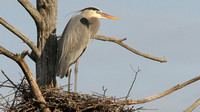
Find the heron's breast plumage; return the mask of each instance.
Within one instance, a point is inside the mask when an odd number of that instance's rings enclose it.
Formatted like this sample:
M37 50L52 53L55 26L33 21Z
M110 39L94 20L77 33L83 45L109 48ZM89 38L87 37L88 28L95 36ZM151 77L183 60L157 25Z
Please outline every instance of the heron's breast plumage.
M58 50L58 54L56 66L56 75L59 76L61 77L59 78L63 78L66 73L67 73L69 68L82 54L88 45L91 35L95 35L98 31L100 23L98 19L96 18L89 18L91 19L86 18L81 15L77 15L71 18L63 32L61 39L59 41Z

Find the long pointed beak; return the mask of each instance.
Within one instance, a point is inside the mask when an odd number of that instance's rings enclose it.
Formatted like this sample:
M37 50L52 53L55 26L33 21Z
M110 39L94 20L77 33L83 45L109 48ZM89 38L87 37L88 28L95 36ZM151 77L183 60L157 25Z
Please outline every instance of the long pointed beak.
M103 13L100 14L100 15L105 18L117 20L121 20L120 19L110 15Z

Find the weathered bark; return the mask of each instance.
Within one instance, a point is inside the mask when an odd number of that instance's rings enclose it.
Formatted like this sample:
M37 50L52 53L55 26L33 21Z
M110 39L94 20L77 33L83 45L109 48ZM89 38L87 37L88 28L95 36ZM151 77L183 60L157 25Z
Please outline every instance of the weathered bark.
M36 78L39 86L42 87L48 87L46 88L56 87L57 83L56 81L56 77L54 73L54 67L56 62L57 44L57 39L55 35L54 34L56 33L57 17L57 0L37 0L37 8L40 14L42 15L43 19L43 25L37 26L37 45L38 49L42 52L42 55L37 59L36 60Z

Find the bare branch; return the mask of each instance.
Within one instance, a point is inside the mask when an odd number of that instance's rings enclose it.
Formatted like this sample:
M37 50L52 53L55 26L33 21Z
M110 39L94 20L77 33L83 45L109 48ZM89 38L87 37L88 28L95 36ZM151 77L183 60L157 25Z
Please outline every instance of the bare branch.
M17 88L17 87L11 79L10 81L10 78L5 74L3 70L0 71L3 73L3 74L12 85L16 88Z
M19 60L20 57L19 56L14 54L11 52L10 52L1 46L0 47L0 54L2 54L11 59L15 61Z
M21 54L22 59L23 58L27 55L31 53L30 51L23 51Z
M104 36L100 35L94 35L90 38L93 39L95 39L104 41L108 41L116 43L132 52L136 54L152 60L162 62L160 63L165 62L166 62L168 61L164 58L166 57L160 58L159 58L146 54L140 52L130 47L122 42L122 41L126 40L126 38L122 39L118 39Z
M171 93L184 87L199 80L200 80L200 76L198 76L188 81L181 84L179 84L176 86L175 86L168 90L162 93L148 97L143 99L137 100L127 100L116 102L117 105L119 103L131 105L132 104L140 104L152 101L158 99L167 95Z
M102 86L103 94L103 99L107 98L106 97L105 95L107 90L108 89L104 89L104 86Z
M124 41L125 40L127 39L125 38L121 39L111 38L113 37L108 37L100 35L95 35L91 36L91 39L95 39L105 41L115 42L115 43Z
M7 97L4 97L1 93L0 95L2 98L2 100L3 98L5 102L6 101L6 105L10 105L7 99L5 98ZM3 107L8 107L6 106L5 106L1 104Z
M43 111L48 112L50 111L48 107L47 109L44 104L46 103L46 102L36 82L36 81L33 76L30 70L23 57L25 56L22 52L23 56L16 54L16 55L2 47L1 45L0 47L0 52L4 55L8 57L14 61L19 65L23 72L26 77L27 80L31 88L31 91L32 89L34 95L38 101L42 102L44 102L40 104L40 105L43 110Z
M118 39L109 37L100 35L93 35L92 34L91 39L95 39L104 41L108 41L116 43L127 49L132 52L136 54L152 60L161 62L161 63L166 62L168 61L164 58L166 57L159 58L146 54L140 52L134 49L123 43L123 41L124 41L128 38ZM63 35L59 35L59 36L56 37L59 38Z
M21 91L20 89L25 79L26 79L25 76L24 76L19 86L18 86L16 91L15 92L14 99L17 99L17 95L18 91ZM17 100L13 100L12 104L12 108L13 107L16 101ZM22 93L23 93L24 92L22 92Z
M38 57L40 57L41 53L41 51L36 47L38 46L35 46L33 42L27 37L24 35L19 31L8 23L2 18L0 16L0 23L9 30L17 36L22 40L35 52Z
M42 15L40 14L36 8L34 8L34 6L27 0L18 0L18 1L28 12L32 17L34 20L36 24L39 28L43 28L44 26L43 27L44 24Z
M199 104L200 106L200 99L199 99L188 108L183 112L192 112Z
M131 69L135 72L135 74L134 79L129 90L127 95L125 99L126 101L129 96L130 92L131 91L136 80L138 73L141 71L138 66L138 70L136 72L130 64Z

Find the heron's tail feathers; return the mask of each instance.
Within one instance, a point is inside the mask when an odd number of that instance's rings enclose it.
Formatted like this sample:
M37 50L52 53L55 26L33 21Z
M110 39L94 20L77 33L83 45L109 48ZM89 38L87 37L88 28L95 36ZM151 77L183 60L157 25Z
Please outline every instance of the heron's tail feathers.
M55 68L56 74L56 76L58 76L62 79L65 75L67 77L69 73L71 70L70 71L71 68L70 67L62 66L61 67L62 63L58 63L58 65L57 63Z

